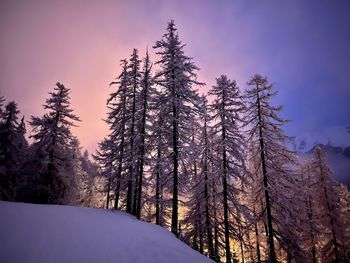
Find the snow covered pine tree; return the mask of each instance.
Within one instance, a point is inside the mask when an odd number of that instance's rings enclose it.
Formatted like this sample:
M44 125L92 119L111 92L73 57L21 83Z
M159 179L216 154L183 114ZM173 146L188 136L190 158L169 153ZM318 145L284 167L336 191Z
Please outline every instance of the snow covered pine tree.
M70 107L70 98L69 96L70 90L60 83L57 83L54 92L49 92L50 96L44 105L44 108L50 111L41 117L31 117L30 125L33 127L33 133L30 137L34 139L34 145L36 153L36 159L40 161L40 167L39 168L40 174L37 197L37 202L44 203L66 203L70 201L66 199L70 189L70 182L73 168L72 165L68 164L71 160L68 154L72 150L70 146L74 137L71 132L70 127L75 126L74 122L80 121L78 117L72 113L73 111ZM68 167L68 175L66 170Z
M160 94L163 103L162 106L163 110L159 113L166 116L160 117L171 120L171 131L172 135L167 142L172 151L172 170L170 175L173 181L172 190L172 211L171 230L175 235L179 236L178 208L179 196L179 179L185 172L181 160L188 148L186 145L190 140L191 124L194 120L196 114L196 109L200 108L195 104L200 100L197 91L193 89L193 85L199 85L203 84L196 80L197 76L195 72L198 68L194 64L191 59L184 54L184 46L179 39L178 33L173 20L168 25L167 30L162 39L156 42L154 46L156 50L156 54L160 55L160 59L155 64L159 65L160 69L155 76L155 82L162 90Z
M237 187L237 183L244 180L243 178L245 169L244 160L244 142L243 137L239 130L241 123L241 115L244 109L243 101L236 82L228 79L226 75L221 75L216 81L216 85L209 91L209 95L215 96L210 107L215 124L213 126L215 133L219 134L217 142L219 166L218 170L221 177L222 185L222 194L221 192L224 215L223 223L224 225L224 237L226 262L231 262L232 257L230 243L230 236L238 232L233 230L235 225L240 222L234 222L229 218L237 218L238 212L244 207L239 204L238 196L239 190Z
M270 102L271 97L277 93L272 90L272 86L268 83L267 79L259 75L254 75L248 83L249 87L246 91L247 109L244 120L248 128L247 134L250 145L255 148L250 150L255 163L258 170L255 174L256 178L255 181L260 183L256 187L255 192L263 205L261 210L266 220L266 234L268 239L269 261L273 263L278 262L278 257L276 251L275 239L279 241L278 244L286 251L288 259L301 257L301 251L297 241L297 222L299 216L295 209L302 203L302 195L298 195L298 188L296 172L292 168L297 164L295 153L287 149L286 142L291 138L285 135L281 127L287 121L279 117L277 113L282 110L282 106L276 107L272 106Z

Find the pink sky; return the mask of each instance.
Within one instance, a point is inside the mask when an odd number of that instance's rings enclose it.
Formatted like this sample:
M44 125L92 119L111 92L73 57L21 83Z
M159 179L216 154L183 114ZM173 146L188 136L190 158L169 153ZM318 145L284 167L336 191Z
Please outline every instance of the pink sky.
M155 59L151 46L164 35L167 22L171 19L175 19L181 40L187 44L186 51L188 56L194 57L194 62L200 67L199 80L207 83L207 87L199 92L204 94L220 74L227 74L231 79L236 79L240 87L245 88L246 82L253 73L267 75L280 91L277 101L285 105L286 117L294 120L292 131L298 133L310 132L305 127L311 130L336 126L344 126L349 120L344 113L347 106L349 75L344 73L349 67L349 48L345 45L350 27L348 12L350 5L326 6L307 4L302 1L281 2L272 0L267 4L248 4L244 1L212 1L198 0L190 1L182 0L116 1L68 0L52 1L36 0L32 1L4 0L0 2L0 93L8 100L15 100L28 121L31 115L38 116L43 114L42 105L57 81L71 89L72 106L82 121L73 131L79 138L83 147L92 152L96 148L96 144L108 133L108 128L102 120L106 112L106 100L111 90L108 85L120 72L119 59L128 58L133 48L138 48L142 56L148 44L151 55ZM335 96L331 102L328 93L334 91ZM325 102L332 108L325 111ZM304 101L310 98L311 107ZM28 124L27 131L31 130Z
M43 114L42 105L57 81L62 83L71 89L71 102L75 112L82 120L78 128L73 129L74 134L78 136L83 146L93 152L97 144L108 132L108 128L102 120L105 116L106 110L106 100L111 90L108 85L119 73L119 60L125 57L129 57L133 47L138 48L142 56L148 44L152 55L152 45L164 34L167 22L174 17L181 16L178 7L174 13L171 3L164 5L157 5L156 13L152 12L152 7L155 3L141 7L135 2L125 4L121 2L105 1L103 5L93 1L82 2L74 1L48 1L18 2L14 1L3 4L1 14L1 35L6 37L2 39L1 58L1 92L7 100L15 100L28 121L31 115L37 116ZM194 56L198 52L208 52L200 49L200 43L207 32L195 27L184 29L180 25L187 21L180 19L178 25L180 37L185 43L191 42L186 48L190 56ZM200 81L207 81L214 78L214 75L200 73ZM198 66L203 68L208 61L194 59ZM28 124L27 130L31 131ZM133 14L132 20L129 15Z

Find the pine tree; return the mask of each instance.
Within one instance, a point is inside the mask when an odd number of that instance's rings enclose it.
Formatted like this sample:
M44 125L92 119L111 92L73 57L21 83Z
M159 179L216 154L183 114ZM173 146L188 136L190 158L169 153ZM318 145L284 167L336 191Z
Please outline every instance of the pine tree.
M349 237L349 231L346 229L349 224L349 218L344 217L345 213L349 214L348 210L342 211L340 194L339 190L340 188L332 179L332 174L327 162L327 158L320 146L316 146L314 152L314 156L309 162L309 166L313 184L312 194L314 198L314 205L315 213L318 219L317 223L318 223L320 231L319 241L321 248L321 258L326 262L346 262L345 257L345 251L350 249L345 245Z
M101 174L107 181L107 189L104 190L107 192L106 202L105 206L108 210L111 199L111 191L115 181L116 180L115 175L115 156L117 156L115 144L113 140L109 137L105 137L102 141L98 143L98 149L93 156L94 160L100 165ZM117 190L114 194L117 195ZM117 205L114 207L116 208L119 206ZM119 185L118 189L121 187ZM120 177L119 180L120 183ZM118 203L118 201L115 202ZM120 198L116 199L117 200Z
M169 212L169 208L171 205L170 195L171 189L170 179L168 178L171 170L170 149L167 144L171 135L170 131L171 124L171 120L168 119L162 114L163 110L162 106L163 104L162 98L159 90L155 89L152 97L150 101L150 109L152 113L150 124L150 156L150 176L147 181L153 191L153 195L148 201L155 206L155 223L160 226L167 227L167 222L170 217Z
M147 152L146 141L146 130L147 122L149 118L149 106L150 94L154 93L153 84L153 79L151 73L152 66L150 60L149 55L147 49L146 55L144 59L143 65L142 78L140 84L141 91L139 92L139 96L138 101L140 105L138 115L139 122L138 126L139 136L139 146L138 161L137 178L136 182L138 182L136 187L137 191L136 196L136 216L139 220L141 216L142 200L142 192L144 172L145 161Z
M305 203L308 227L307 240L303 241L306 243L306 250L311 254L310 258L312 259L312 263L317 263L317 242L316 238L319 231L317 225L317 220L315 214L315 210L314 206L315 202L315 197L313 193L314 184L311 171L310 159L301 167L301 172L304 177L303 181L305 186Z
M225 250L226 262L231 262L232 256L230 246L230 239L232 224L236 224L239 222L232 222L229 218L237 216L237 212L240 208L238 197L239 189L235 186L238 182L242 181L245 168L244 163L244 141L242 136L239 131L239 127L241 120L240 115L244 109L243 101L236 82L228 79L226 75L221 75L216 81L216 85L209 92L214 98L211 108L213 116L215 122L214 127L215 131L220 135L218 143L219 151L220 173L222 182L222 194L224 218L224 230Z
M129 97L129 91L128 89L130 81L128 70L128 64L126 60L122 60L121 63L122 69L122 73L118 76L116 81L112 82L110 85L118 85L118 88L116 92L111 93L107 103L110 111L108 114L106 122L110 125L111 134L109 136L108 141L110 141L108 147L107 145L103 146L109 148L103 150L111 151L109 158L114 158L111 160L107 159L104 165L107 165L109 169L115 170L115 179L116 183L115 190L115 197L114 208L118 210L119 206L120 193L124 185L124 181L128 178L124 178L126 171L126 161L125 155L127 148L128 137L127 136L127 129L129 117L127 108ZM110 177L109 182L113 179Z
M277 92L272 91L272 86L268 83L267 79L259 75L254 75L248 83L250 87L246 90L247 110L245 121L248 128L248 139L254 147L250 152L255 153L252 157L257 163L258 172L256 174L257 178L255 180L258 184L255 190L263 205L262 211L266 219L266 234L268 239L269 257L270 262L277 262L275 238L281 247L282 246L289 256L299 257L300 252L300 248L297 242L297 233L302 230L297 228L297 222L299 218L296 209L300 201L298 195L299 187L296 182L297 178L296 174L293 168L297 163L295 154L287 148L286 144L291 138L286 136L281 128L287 121L278 116L278 112L282 110L282 106L276 107L271 105L270 100Z
M191 181L190 183L191 187L189 197L187 204L188 211L186 215L185 223L191 225L191 229L186 234L186 238L193 248L203 253L204 249L209 252L209 257L214 260L218 260L218 256L215 251L214 246L214 240L213 236L215 220L214 216L212 199L213 193L211 186L214 180L214 175L210 170L210 160L213 158L211 149L210 134L210 128L209 124L210 118L207 102L207 100L203 95L200 118L203 122L197 122L201 125L193 130L191 146L192 150L191 155L191 163L193 167Z
M62 170L69 160L68 154L71 149L70 144L73 138L70 128L75 125L73 122L80 121L78 117L72 113L73 111L70 107L70 98L69 96L70 90L60 83L57 83L54 92L49 92L50 96L43 108L50 111L41 117L31 117L30 125L33 127L33 133L30 137L34 139L37 160L40 160L42 166L40 182L41 184L41 195L37 201L45 203L62 203L66 202L65 197L69 189L69 184L65 180Z
M127 203L127 207L126 211L135 215L136 215L137 204L138 180L139 179L136 175L136 171L138 158L138 153L139 155L137 144L138 135L136 119L138 111L139 104L137 100L140 87L141 75L140 68L140 64L141 60L139 58L137 49L133 49L133 52L131 56L129 66L130 90L130 97L129 112L131 121L129 135L130 133L130 144L126 153L126 157L128 170L128 184Z
M199 132L201 127L200 127L198 122L194 122L191 128L190 149L188 157L186 158L188 161L186 167L187 172L189 176L188 190L189 194L188 200L186 202L186 206L188 210L186 217L183 223L191 226L189 230L186 231L185 235L185 239L193 248L203 254L204 249L204 245L205 219L203 197L203 191L204 193L203 184L203 175L201 171L200 163L197 161L201 159L201 147L200 136Z
M28 146L27 142L24 136L26 131L25 128L24 117L19 124L18 119L19 109L18 111L16 103L12 101L7 104L4 111L2 113L2 119L0 123L0 200L14 200L16 191L18 178L21 167L25 159L25 152Z
M210 188L211 182L213 180L213 176L210 172L209 167L210 158L212 158L210 149L210 145L209 130L210 128L208 124L210 119L209 111L207 104L207 99L203 96L203 110L202 115L203 119L202 138L202 151L201 170L203 179L204 191L204 196L205 218L205 229L207 238L209 257L214 260L218 260L218 256L214 248L213 235L213 224L212 219L214 216L212 207L213 205L211 202L211 197L213 194Z
M172 149L172 169L171 174L173 182L172 189L172 214L171 231L178 236L179 232L178 213L179 191L179 177L184 174L183 167L180 161L186 150L185 144L189 141L188 135L190 124L193 120L195 113L195 106L198 99L198 95L192 86L201 84L196 79L196 75L195 71L199 69L194 64L189 57L185 56L184 51L184 46L179 39L175 25L173 20L168 25L166 33L160 41L157 41L154 47L160 58L156 63L161 68L156 74L156 83L162 90L161 96L163 110L161 114L166 115L163 117L171 120L171 126L172 138L167 142Z

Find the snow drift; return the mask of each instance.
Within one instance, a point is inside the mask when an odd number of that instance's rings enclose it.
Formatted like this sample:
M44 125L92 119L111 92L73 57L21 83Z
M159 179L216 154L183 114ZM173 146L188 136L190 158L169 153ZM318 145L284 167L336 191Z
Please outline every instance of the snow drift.
M179 240L166 230L158 226L139 221L135 218L125 213L99 209L52 205L41 205L7 202L0 202L0 262L8 263L15 262L38 263L85 262L117 263L130 262L134 263L141 262L167 262L171 263L180 262L213 262L206 257L195 251Z

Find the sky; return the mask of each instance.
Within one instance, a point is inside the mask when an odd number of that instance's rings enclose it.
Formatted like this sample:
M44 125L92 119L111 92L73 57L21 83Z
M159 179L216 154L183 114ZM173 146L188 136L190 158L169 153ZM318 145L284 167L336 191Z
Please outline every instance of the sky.
M280 1L276 0L254 1L226 1L186 0L170 1L164 0L132 1L80 1L76 0L44 1L0 0L0 93L8 101L16 101L22 114L28 121L31 115L40 116L45 113L42 106L57 81L71 89L71 105L82 121L72 131L80 140L83 147L93 153L97 144L108 132L108 127L102 120L106 113L106 100L113 89L108 86L120 72L120 59L129 58L133 48L138 48L142 56L149 47L153 61L157 59L151 47L161 38L170 19L174 19L182 42L186 44L185 51L199 68L198 79L207 85L198 91L205 94L215 82L215 78L223 74L236 80L242 91L247 87L246 83L254 73L265 75L279 93L274 99L273 103L284 105L283 117L292 121L285 128L290 136L304 137L319 142L330 139L336 145L350 145L350 134L345 133L345 127L350 125L350 2L345 0ZM30 134L29 123L27 129Z

